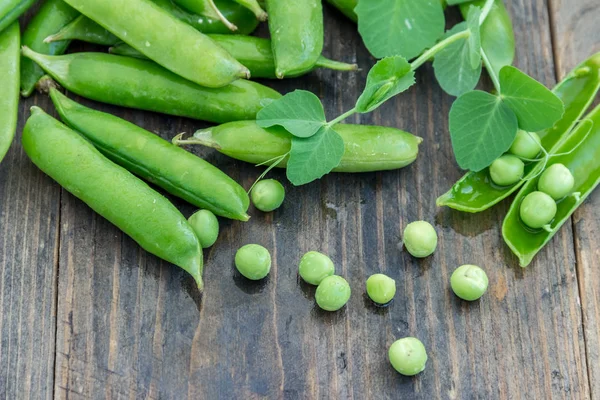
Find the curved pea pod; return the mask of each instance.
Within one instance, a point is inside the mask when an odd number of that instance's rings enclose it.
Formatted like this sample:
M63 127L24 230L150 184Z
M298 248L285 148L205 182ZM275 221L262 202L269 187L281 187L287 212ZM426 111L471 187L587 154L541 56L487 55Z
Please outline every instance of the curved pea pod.
M77 53L60 56L49 56L36 53L27 48L22 48L22 54L37 62L44 70L69 91L94 100L111 104L220 123L236 120L254 119L258 111L269 101L281 97L279 93L267 87L252 81L237 81L225 87L216 89L203 87L178 76L151 61L100 53Z
M33 106L32 113L25 126L22 139L24 150L35 165L75 196L84 202L96 212L115 225L134 240L147 251L182 268L192 275L201 291L203 287L202 276L203 263L201 246L192 228L182 214L164 197L126 170L107 159L85 139L38 108Z
M64 0L71 6L94 21L149 58L176 74L200 85L211 88L223 87L240 78L249 78L249 71L223 49L203 34L173 16L149 0Z
M504 5L503 0L495 0L489 13L481 27L481 47L489 62L489 67L492 68L497 76L501 68L507 65L511 65L514 59L515 51L515 41L512 23L510 16ZM485 0L477 0L469 3L464 3L460 5L460 11L465 19L471 5L482 8L485 4Z
M409 165L416 159L421 138L395 128L375 126L344 124L337 124L334 129L343 138L345 145L345 152L339 165L332 170L336 172L366 172L397 169ZM264 129L258 126L255 121L237 121L197 131L192 137L186 140L173 139L176 144L199 144L213 148L222 153L235 159L256 164L267 163L291 150L291 135L281 127L275 127ZM281 162L277 167L286 167L287 159Z
M272 46L276 68L276 77L281 78L288 75L295 75L312 69L322 52L324 39L323 16L321 0L266 0L266 6L269 17L269 29L271 34Z
M528 265L536 254L545 246L560 228L598 185L600 181L600 106L597 106L556 149L555 153L560 155L551 157L548 166L557 163L565 165L572 172L575 182L572 195L567 196L557 202L557 213L548 230L533 230L525 225L520 218L520 206L523 199L530 193L536 190L539 176L528 181L521 189L515 198L503 222L502 231L505 242L519 259L520 264L523 268Z
M19 54L20 40L20 31L18 22L14 22L12 25L0 33L0 87L2 90L2 95L0 95L0 163L6 154L14 138L17 125L19 97L19 74L20 58Z
M50 90L50 95L59 114L64 123L84 136L102 153L108 158L131 172L202 209L207 209L220 216L245 221L250 218L246 213L249 206L249 197L245 190L231 178L208 162L133 124L112 115L85 107L71 100L54 88Z
M4 31L7 28L32 6L36 3L37 0L4 0L0 2L0 32Z
M121 42L121 40L110 32L84 15L80 15L57 32L48 36L44 40L45 43L53 43L62 41L79 40L91 43L107 46L111 46Z
M29 47L35 51L45 54L54 55L63 54L69 45L70 41L66 40L49 43L43 42L46 37L67 25L77 17L79 13L61 0L47 0L40 8L38 12L32 19L23 33L22 44ZM23 57L21 61L21 95L28 97L33 91L37 82L44 74L43 70L33 61Z
M276 78L274 58L271 47L271 40L252 36L230 35L209 35L214 41L225 49L235 58L247 67L251 72L252 77L257 78L268 78L272 79ZM355 64L348 64L328 59L321 55L312 69L325 68L341 71L355 71L359 67ZM126 44L121 43L114 46L109 49L110 53L140 58L145 58L142 54ZM293 77L305 74L313 69L294 75L285 77Z
M557 144L573 127L593 101L600 87L600 53L597 53L586 60L572 71L552 90L564 103L565 111L561 119L551 128L538 132L542 146L551 153ZM518 190L524 181L535 174L540 162L531 162L525 165L524 180L512 186L506 187L498 187L492 183L487 169L477 172L470 172L463 176L449 191L438 198L436 202L437 206L445 206L462 211L474 213L483 211L491 207Z
M358 18L354 10L358 3L358 0L326 0L335 7L346 16L353 21L357 22Z

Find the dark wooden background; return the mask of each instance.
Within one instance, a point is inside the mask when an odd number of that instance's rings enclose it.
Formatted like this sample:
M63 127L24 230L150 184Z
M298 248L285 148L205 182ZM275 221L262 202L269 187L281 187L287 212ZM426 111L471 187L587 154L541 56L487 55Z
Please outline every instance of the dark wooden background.
M462 175L452 155L446 119L452 100L435 82L430 64L417 72L417 85L370 115L354 117L353 122L395 126L424 137L419 158L412 166L398 171L352 175L332 174L313 184L296 188L286 182L287 198L282 208L268 215L252 209L250 223L222 221L220 240L206 254L206 292L200 300L187 274L149 254L42 173L27 159L20 145L20 132L33 104L54 112L48 97L39 94L21 103L18 137L0 168L0 399L91 398L116 399L278 399L394 399L398 398L441 399L600 399L600 192L595 192L527 269L521 269L501 239L500 226L510 201L475 216L435 207L435 199ZM518 42L515 65L550 87L580 61L600 49L600 3L596 0L507 0ZM326 6L326 56L359 64L364 70L353 75L320 70L303 78L268 83L285 93L299 87L317 93L323 100L330 118L350 108L363 87L367 71L374 62L362 44L354 24ZM324 313L314 305L314 288L300 283L296 271L300 256L310 249L330 254L339 274L347 278L354 292L347 307L337 313ZM424 342L430 356L425 372L413 378L401 377L387 362L387 347L397 338L413 334ZM449 274L463 262L482 265L490 277L490 289L480 302L461 302L449 291ZM206 126L198 122L82 101L87 104L116 114L168 138ZM399 248L400 234L407 222L422 218L435 224L440 236L438 251L427 260L416 260ZM272 251L274 263L269 279L252 284L235 273L232 259L237 248L250 242L262 244ZM397 279L398 290L394 303L387 309L375 309L362 293L367 276L381 271ZM248 188L261 170L197 147L192 151L216 164ZM186 216L195 211L189 204L173 199ZM271 175L284 182L283 171ZM448 19L458 20L456 11Z

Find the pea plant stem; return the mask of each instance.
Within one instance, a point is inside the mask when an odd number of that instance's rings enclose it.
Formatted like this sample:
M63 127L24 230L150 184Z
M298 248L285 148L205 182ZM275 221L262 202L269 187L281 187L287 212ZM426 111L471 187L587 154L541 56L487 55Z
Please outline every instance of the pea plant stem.
M356 106L348 111L339 116L333 120L327 123L328 126L331 127L347 118L352 115L356 113Z
M494 4L494 0L487 0L482 9L482 10L479 21L479 25L481 26L484 22L492 8Z
M480 52L482 59L484 65L493 84L498 95L501 95L501 88L498 76L492 67L489 59L483 48L482 48Z
M440 51L449 45L459 40L467 38L470 36L470 32L468 30L464 30L448 37L435 45L423 53L416 59L411 63L411 70L414 71L417 69Z

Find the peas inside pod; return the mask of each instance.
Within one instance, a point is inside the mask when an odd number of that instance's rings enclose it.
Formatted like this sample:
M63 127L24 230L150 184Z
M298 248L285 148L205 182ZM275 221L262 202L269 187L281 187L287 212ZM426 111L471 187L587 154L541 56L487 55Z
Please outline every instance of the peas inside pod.
M557 206L555 200L549 195L540 191L535 191L528 194L523 200L520 206L520 217L524 224L533 229L539 229L548 225L554 218L557 212Z
M428 359L425 347L419 339L412 337L405 337L394 342L390 347L388 353L389 360L394 369L402 375L411 376L416 375L424 370Z
M343 278L336 275L325 277L318 286L315 295L315 300L320 308L327 311L336 311L342 308L348 301L351 295L351 289L347 281Z
M251 280L260 280L264 278L269 274L271 266L271 257L269 251L261 245L255 244L247 244L239 249L236 253L235 258L235 265L238 271L245 277Z
M523 161L516 156L508 154L505 154L494 161L489 168L491 180L498 186L509 186L518 182L523 177L525 165Z
M200 242L202 248L207 248L212 246L217 240L219 232L219 223L216 216L210 210L199 210L191 216L188 220Z
M574 177L568 168L562 164L558 163L550 166L542 173L538 182L538 190L547 194L555 200L558 200L570 194L573 189L575 182Z
M419 258L424 258L430 256L436 250L438 238L434 227L429 223L425 221L416 221L407 225L404 231L403 240L404 245L409 253L413 256Z
M519 130L514 141L509 150L509 153L521 158L528 159L533 159L541 152L540 139L537 133Z
M463 300L472 301L479 299L486 292L488 285L488 279L487 275L483 269L475 265L466 264L459 267L455 270L451 276L451 288L456 295Z
M325 278L334 274L335 270L334 264L330 258L324 254L314 251L309 251L301 258L299 266L299 275L304 281L312 285L319 285Z
M272 179L265 179L267 180L262 180L256 183L251 192L251 199L256 208L262 211L267 212L273 211L281 206L285 197L285 190L283 186L279 181Z
M366 282L366 290L370 299L377 304L384 305L391 302L396 292L396 284L395 280L383 274L374 274L369 277Z

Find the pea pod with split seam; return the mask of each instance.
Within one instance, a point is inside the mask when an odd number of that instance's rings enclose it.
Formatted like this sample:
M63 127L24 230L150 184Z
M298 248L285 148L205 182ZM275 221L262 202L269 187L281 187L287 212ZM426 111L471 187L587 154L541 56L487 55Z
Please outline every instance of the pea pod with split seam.
M182 214L164 197L126 170L107 159L84 138L47 114L37 107L32 107L32 113L24 128L22 142L25 151L34 164L62 186L128 235L147 251L182 268L192 275L201 291L203 287L202 276L203 263L201 246L192 228Z
M572 128L584 113L595 97L600 87L600 53L596 53L574 69L552 90L561 100L566 108L562 118L551 128L538 132L542 146L551 153L556 145ZM470 172L463 176L449 191L438 198L436 202L438 206L445 206L462 211L475 213L483 211L491 207L518 190L525 180L534 175L541 162L532 162L525 165L524 179L511 186L503 187L493 185L487 169L479 172Z
M271 40L267 39L250 36L232 35L207 35L226 50L235 58L243 64L250 70L252 77L257 78L268 78L272 79L276 78L275 69L275 64L271 46ZM307 73L316 68L327 68L340 71L355 71L359 67L355 64L348 64L328 59L321 55L313 67L304 71L299 71L295 74L285 76L287 77L296 77ZM121 43L111 47L110 52L116 54L144 58L144 56L126 44Z
M36 53L27 48L23 48L22 53L38 63L48 74L69 91L94 100L111 104L220 123L237 120L254 119L258 111L270 101L282 97L276 91L255 82L239 80L223 88L206 88L189 81L163 68L151 61L100 53L78 53L60 56L49 56Z
M37 0L4 0L0 2L0 32L4 31L7 28L32 6L36 3Z
M266 5L269 18L269 29L271 34L272 46L276 68L276 76L280 78L313 68L322 52L324 39L323 16L321 0L296 0L292 2L285 0L267 0Z
M35 51L45 54L54 55L63 54L69 45L70 41L66 40L58 41L50 43L45 43L44 40L48 35L53 33L67 25L77 17L79 13L61 0L47 0L41 7L38 12L32 19L25 30L23 34L22 44L29 47ZM23 57L21 61L21 94L25 97L29 96L35 88L35 85L44 74L43 70L35 63L31 60Z
M129 122L112 115L85 107L71 100L54 88L50 90L50 95L61 118L68 126L80 133L108 158L131 172L202 209L207 209L220 216L245 221L249 219L246 213L249 205L249 197L245 190L231 178L217 168L200 158Z
M2 95L0 95L0 163L6 154L14 138L17 125L19 97L19 75L20 57L19 53L20 41L20 31L18 22L15 22L1 33L0 31L0 87L2 90Z
M514 254L518 256L521 267L527 266L538 252L548 243L560 228L598 185L600 181L600 158L597 153L600 148L600 106L597 106L576 128L555 150L555 156L551 157L548 167L560 163L570 170L574 178L573 194L565 197L557 202L555 216L546 229L533 230L527 227L520 217L521 203L528 194L538 190L539 175L525 183L515 198L504 220L502 227L503 238Z
M339 165L332 170L336 172L365 172L396 169L404 167L412 163L418 155L418 146L422 142L421 138L395 128L363 125L337 124L335 129L345 142L345 152ZM291 148L291 135L281 127L275 127L264 129L258 126L255 121L237 121L198 131L190 138L186 140L173 139L176 144L199 144L213 148L222 153L236 159L256 164L266 163L289 152ZM284 159L277 167L285 167L288 159Z
M154 61L178 75L200 85L211 88L222 87L242 77L249 78L249 71L223 49L203 34L173 16L149 0L64 0L70 5Z

